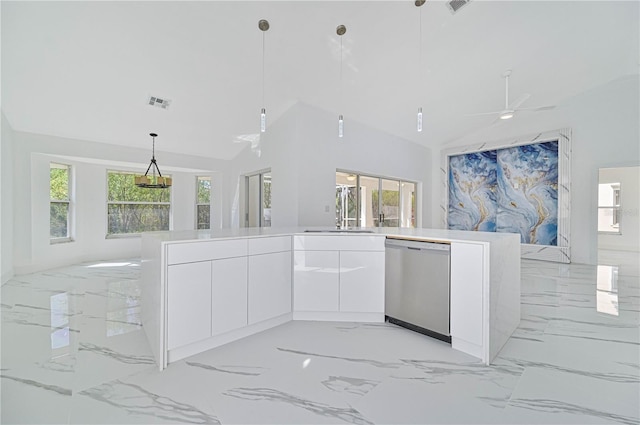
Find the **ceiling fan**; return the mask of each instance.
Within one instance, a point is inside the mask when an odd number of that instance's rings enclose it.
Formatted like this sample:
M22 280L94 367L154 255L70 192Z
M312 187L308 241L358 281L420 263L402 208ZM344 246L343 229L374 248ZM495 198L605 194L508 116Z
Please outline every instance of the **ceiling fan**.
M498 119L506 120L512 118L516 112L525 111L538 111L549 110L555 108L555 105L551 105L532 108L519 108L531 95L526 93L522 95L517 99L511 103L509 103L509 78L513 70L507 69L502 75L505 79L505 108L500 111L485 112L481 113L470 114L466 116L494 115L498 115Z

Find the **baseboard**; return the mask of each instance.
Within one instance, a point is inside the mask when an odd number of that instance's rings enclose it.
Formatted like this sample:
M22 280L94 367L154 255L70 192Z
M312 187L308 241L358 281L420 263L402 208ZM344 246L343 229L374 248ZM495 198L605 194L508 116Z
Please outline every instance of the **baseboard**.
M452 336L451 341L452 348L459 351L463 352L472 356L481 359L487 366L491 361L482 354L484 354L483 347L479 345L469 342L459 338Z
M598 246L598 250L613 251L618 251L629 252L640 253L640 248L637 246L619 246L611 245L599 244Z
M288 322L292 320L292 313L286 313L286 314L270 319L219 335L185 346L172 349L168 351L168 364L232 342L272 328Z
M325 321L348 322L358 322L381 323L385 321L384 313L370 313L348 312L303 312L299 311L293 313L293 320Z
M12 278L14 277L14 273L13 269L1 274L0 281L0 286L4 285L7 282Z

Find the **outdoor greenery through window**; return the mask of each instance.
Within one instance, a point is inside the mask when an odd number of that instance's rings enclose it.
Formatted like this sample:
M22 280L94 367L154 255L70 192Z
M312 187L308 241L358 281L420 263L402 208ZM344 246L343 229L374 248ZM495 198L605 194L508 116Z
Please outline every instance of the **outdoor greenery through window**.
M196 212L196 229L210 229L210 220L211 222L210 213L211 189L211 177L197 177Z
M70 166L62 164L50 163L50 241L57 242L70 240Z
M366 227L416 227L417 214L416 209L417 202L416 197L417 183L374 176L369 176L347 171L336 171L336 228Z
M107 235L134 234L149 231L158 231L169 230L171 207L170 200L171 194L170 187L161 189L140 188L135 186L133 173L117 171L109 171L107 180L108 188L107 200L108 218Z

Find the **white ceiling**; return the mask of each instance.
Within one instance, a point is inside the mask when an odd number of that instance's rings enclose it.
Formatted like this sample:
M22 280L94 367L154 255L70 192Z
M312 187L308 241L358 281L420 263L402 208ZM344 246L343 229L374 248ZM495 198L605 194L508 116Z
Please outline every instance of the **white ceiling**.
M266 37L265 92L269 123L297 101L308 103L401 137L428 146L446 142L493 121L493 117L464 117L468 113L502 109L504 101L502 72L513 68L510 90L513 99L526 92L532 95L523 107L553 104L625 75L638 74L638 1L473 1L453 15L442 1L429 0L419 11L411 0L397 1L336 1L64 2L2 2L2 108L14 130L146 148L150 145L149 131L158 132L157 150L226 159L234 156L246 145L232 142L239 135L257 133L262 102L262 32L257 28L258 19L268 19L271 25ZM340 102L340 41L334 30L339 23L348 26L344 41L343 106ZM169 110L154 109L146 104L149 94L172 99ZM415 111L420 104L425 112L425 130L418 134L415 129ZM422 18L423 67L418 75L419 14Z

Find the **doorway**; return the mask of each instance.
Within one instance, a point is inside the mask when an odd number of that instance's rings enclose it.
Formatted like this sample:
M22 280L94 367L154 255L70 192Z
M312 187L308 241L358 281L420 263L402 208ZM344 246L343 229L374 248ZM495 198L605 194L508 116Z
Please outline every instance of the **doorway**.
M272 208L271 197L272 179L270 170L264 170L253 174L245 175L245 214L244 227L271 227L271 214Z
M640 167L600 168L598 178L598 205L597 209L598 251L596 307L598 313L613 316L625 315L628 308L633 302L640 275L640 266L637 259L640 254Z

